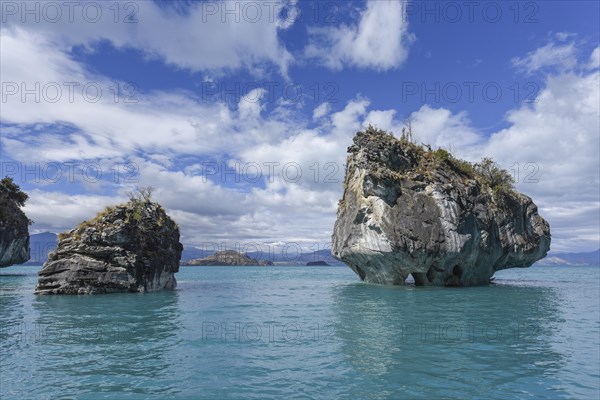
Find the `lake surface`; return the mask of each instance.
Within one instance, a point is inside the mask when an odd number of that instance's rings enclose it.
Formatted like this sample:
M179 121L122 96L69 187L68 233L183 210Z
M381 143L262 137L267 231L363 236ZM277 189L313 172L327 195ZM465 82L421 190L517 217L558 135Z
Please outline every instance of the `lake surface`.
M600 269L596 267L537 267L499 272L494 285L470 288L437 288L387 287L364 284L346 267L183 267L177 275L179 290L145 294L123 294L88 296L34 296L38 267L16 267L0 270L0 399L212 399L273 398L429 399L446 398L597 399L600 392Z

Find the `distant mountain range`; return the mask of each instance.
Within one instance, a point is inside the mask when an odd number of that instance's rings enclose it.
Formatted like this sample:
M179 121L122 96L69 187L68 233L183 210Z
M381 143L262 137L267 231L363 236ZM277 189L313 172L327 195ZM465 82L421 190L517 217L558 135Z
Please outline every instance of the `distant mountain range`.
M600 266L600 248L598 250L590 252L574 253L561 253L551 254L537 263L541 265L587 265Z
M272 254L267 254L263 252L249 252L245 254L252 259L265 259L271 261L277 265L305 265L310 262L314 262L323 261L330 265L340 266L344 264L332 257L330 250L319 250L319 251L296 254L291 254L285 255L280 252L275 252ZM585 265L600 266L600 249L591 252L573 253L559 253L551 254L536 264L543 265ZM55 249L57 244L57 235L48 231L43 233L30 235L30 247L31 259L24 265L40 265L46 261L49 253ZM202 250L192 246L185 246L181 257L182 263L188 260L194 259L203 258L213 255L215 251Z

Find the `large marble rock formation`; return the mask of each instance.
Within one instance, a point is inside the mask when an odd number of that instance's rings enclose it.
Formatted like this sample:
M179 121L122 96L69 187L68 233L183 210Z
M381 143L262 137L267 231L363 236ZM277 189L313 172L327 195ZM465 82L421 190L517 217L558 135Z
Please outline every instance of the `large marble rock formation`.
M400 140L384 132L369 127L365 132L358 132L349 148L343 197L339 205L333 236L333 255L348 265L363 281L380 284L403 284L411 273L416 285L461 286L487 284L496 271L516 267L527 267L547 254L550 246L550 232L548 223L539 215L536 206L528 196L515 192L509 175L490 162L472 164L455 158L444 150L427 150L404 139Z
M3 178L0 182L0 267L7 267L11 265L24 263L30 259L30 238L28 230L29 220L20 207L23 206L28 197L10 178Z
M179 263L183 247L179 241L179 228L159 204L140 199L135 199L125 204L108 208L91 220L86 221L67 233L59 235L58 247L50 256L39 273L39 281L36 294L88 294L118 292L143 292L176 288L175 274L179 269Z

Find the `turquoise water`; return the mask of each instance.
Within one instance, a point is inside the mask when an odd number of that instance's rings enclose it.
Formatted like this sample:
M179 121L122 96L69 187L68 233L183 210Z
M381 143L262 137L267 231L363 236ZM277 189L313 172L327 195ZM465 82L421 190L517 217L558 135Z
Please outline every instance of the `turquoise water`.
M38 267L12 267L0 271L0 398L5 399L167 399L317 398L324 399L448 398L525 399L562 398L597 399L600 391L600 351L599 268L569 267L533 267L529 269L502 271L493 286L469 288L382 287L364 284L346 267L181 267L178 291L141 294L82 296L33 296Z

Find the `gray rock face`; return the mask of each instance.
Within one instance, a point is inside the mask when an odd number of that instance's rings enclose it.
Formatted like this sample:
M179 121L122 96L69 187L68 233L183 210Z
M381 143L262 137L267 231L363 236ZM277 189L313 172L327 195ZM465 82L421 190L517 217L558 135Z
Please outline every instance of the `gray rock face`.
M126 204L108 208L93 219L82 223L79 227L59 236L58 246L39 272L37 294L88 294L118 292L143 292L164 289L172 289L176 287L175 273L179 271L179 263L183 247L179 241L179 230L175 222L169 218L160 205L147 201L131 201Z
M467 163L448 157L448 153L427 151L420 147L379 131L367 130L356 135L347 160L344 194L339 206L333 236L333 255L348 265L367 283L401 285L411 273L416 285L459 286L487 284L495 272L502 269L529 266L546 255L550 245L550 232L548 223L538 215L537 208L529 197L511 190L495 190Z
M4 185L4 179L0 185L0 268L23 263L30 259L29 231L28 233L29 220L20 208L18 201L13 197L11 187Z
M226 250L224 251L219 251L212 255L204 258L189 260L186 265L209 266L264 266L273 265L272 261L264 260L256 260L249 257L236 251L230 250Z

